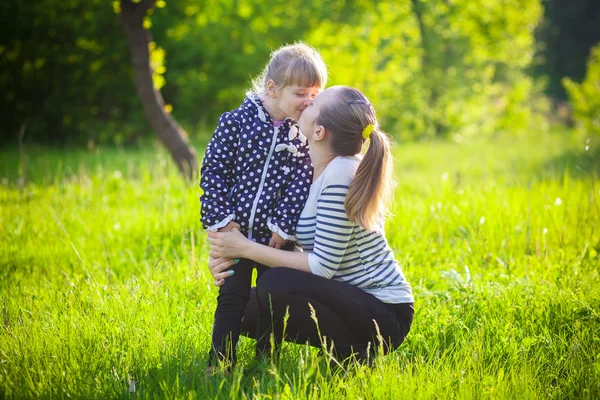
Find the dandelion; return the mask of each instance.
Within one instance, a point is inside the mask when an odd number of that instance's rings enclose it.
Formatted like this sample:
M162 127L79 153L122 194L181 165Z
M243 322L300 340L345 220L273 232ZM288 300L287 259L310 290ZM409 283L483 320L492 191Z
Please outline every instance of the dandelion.
M562 200L558 197L557 197L554 203L555 206L559 206L562 205Z
M479 224L482 225L485 223L485 218L486 217L482 216L479 221Z
M441 179L443 181L447 181L449 176L450 175L446 172L444 172L443 174L442 172Z
M548 229L547 228L543 228L543 232L542 230L543 235L546 235L548 233Z
M518 233L522 231L522 227L519 225L518 224L515 228L515 232Z

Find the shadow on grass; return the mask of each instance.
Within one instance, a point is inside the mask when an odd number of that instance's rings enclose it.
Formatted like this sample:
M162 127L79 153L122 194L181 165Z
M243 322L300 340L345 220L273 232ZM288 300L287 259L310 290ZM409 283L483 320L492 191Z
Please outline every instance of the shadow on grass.
M210 378L205 378L202 373L206 367L206 360L201 353L186 357L185 361L174 355L164 360L158 365L147 370L140 376L136 377L134 387L130 383L129 393L124 393L120 398L178 398L191 396L193 398L223 398L230 393L231 378L221 378L217 376Z
M211 376L205 376L208 358L206 354L197 351L180 357L175 355L163 356L163 361L159 366L150 368L137 378L136 389L133 397L142 398L205 398L216 399L255 398L257 392L270 397L269 394L282 392L285 384L293 385L290 377L300 373L304 377L296 383L307 390L306 397L316 382L318 376L335 376L344 370L329 370L329 359L322 357L305 361L305 370L299 371L298 347L305 345L289 344L291 352L286 351L282 358L274 362L266 359L256 362L250 354L249 349L244 349L236 367L230 375L219 372ZM254 347L254 343L247 342L245 347ZM128 393L124 393L121 398L131 398Z
M204 371L207 367L206 356L199 354L190 360L181 360L175 357L157 367L149 369L135 384L135 393L124 393L120 398L131 399L133 394L135 398L199 398L222 399L241 398L244 392L249 398L255 385L255 379L260 381L269 374L267 365L249 370L236 368L230 375L219 372L211 376L206 376Z
M582 149L578 151L573 150L564 152L559 156L545 163L540 173L543 177L552 176L561 177L568 173L569 176L577 178L588 178L592 177L597 178L600 176L600 146L596 146L588 150Z

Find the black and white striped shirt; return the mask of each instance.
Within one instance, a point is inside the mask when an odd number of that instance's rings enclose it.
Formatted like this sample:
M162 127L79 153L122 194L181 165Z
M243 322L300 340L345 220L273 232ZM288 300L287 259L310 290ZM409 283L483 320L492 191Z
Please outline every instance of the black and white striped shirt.
M381 228L376 231L367 230L348 220L344 205L350 183L353 179L360 160L358 156L351 157L337 157L331 161L322 174L311 186L309 196L298 222L296 230L296 236L304 251L309 253L309 265L312 273L330 279L335 279L358 287L373 295L385 303L408 303L414 301L411 289L385 237L382 220Z

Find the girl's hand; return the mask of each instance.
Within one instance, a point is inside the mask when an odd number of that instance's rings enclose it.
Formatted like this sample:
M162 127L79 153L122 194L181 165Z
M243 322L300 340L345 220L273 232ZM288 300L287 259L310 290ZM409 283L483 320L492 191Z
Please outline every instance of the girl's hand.
M225 271L235 265L239 262L239 259L214 258L210 257L208 265L210 272L214 279L214 285L218 287L222 286L226 278L233 275L236 272L232 269Z
M287 240L282 238L278 233L274 232L273 231L272 237L268 245L269 247L273 247L279 249L280 249L286 245L288 241Z
M208 240L210 244L210 256L214 258L227 258L231 259L240 258L245 258L245 252L248 245L253 243L248 239L238 230L234 228L229 232L209 232L208 236Z
M230 221L226 226L219 229L218 228L218 232L229 232L233 229L235 228L239 230L241 229L241 228L240 224L234 221Z

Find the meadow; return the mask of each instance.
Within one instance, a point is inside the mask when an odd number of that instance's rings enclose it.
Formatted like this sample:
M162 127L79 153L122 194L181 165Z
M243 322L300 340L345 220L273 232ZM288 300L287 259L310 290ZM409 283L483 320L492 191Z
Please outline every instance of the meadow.
M254 340L241 338L238 367L231 376L203 377L217 293L207 269L207 242L199 222L199 186L184 184L163 148L151 143L138 148L59 149L39 146L0 150L0 398L170 398L274 399L525 398L600 398L600 145L578 134L558 127L547 133L467 139L461 143L434 141L395 144L395 193L386 227L387 236L416 295L415 321L409 337L395 353L375 359L374 367L331 368L327 357L304 345L285 344L280 358L251 370ZM200 153L206 143L195 143Z

